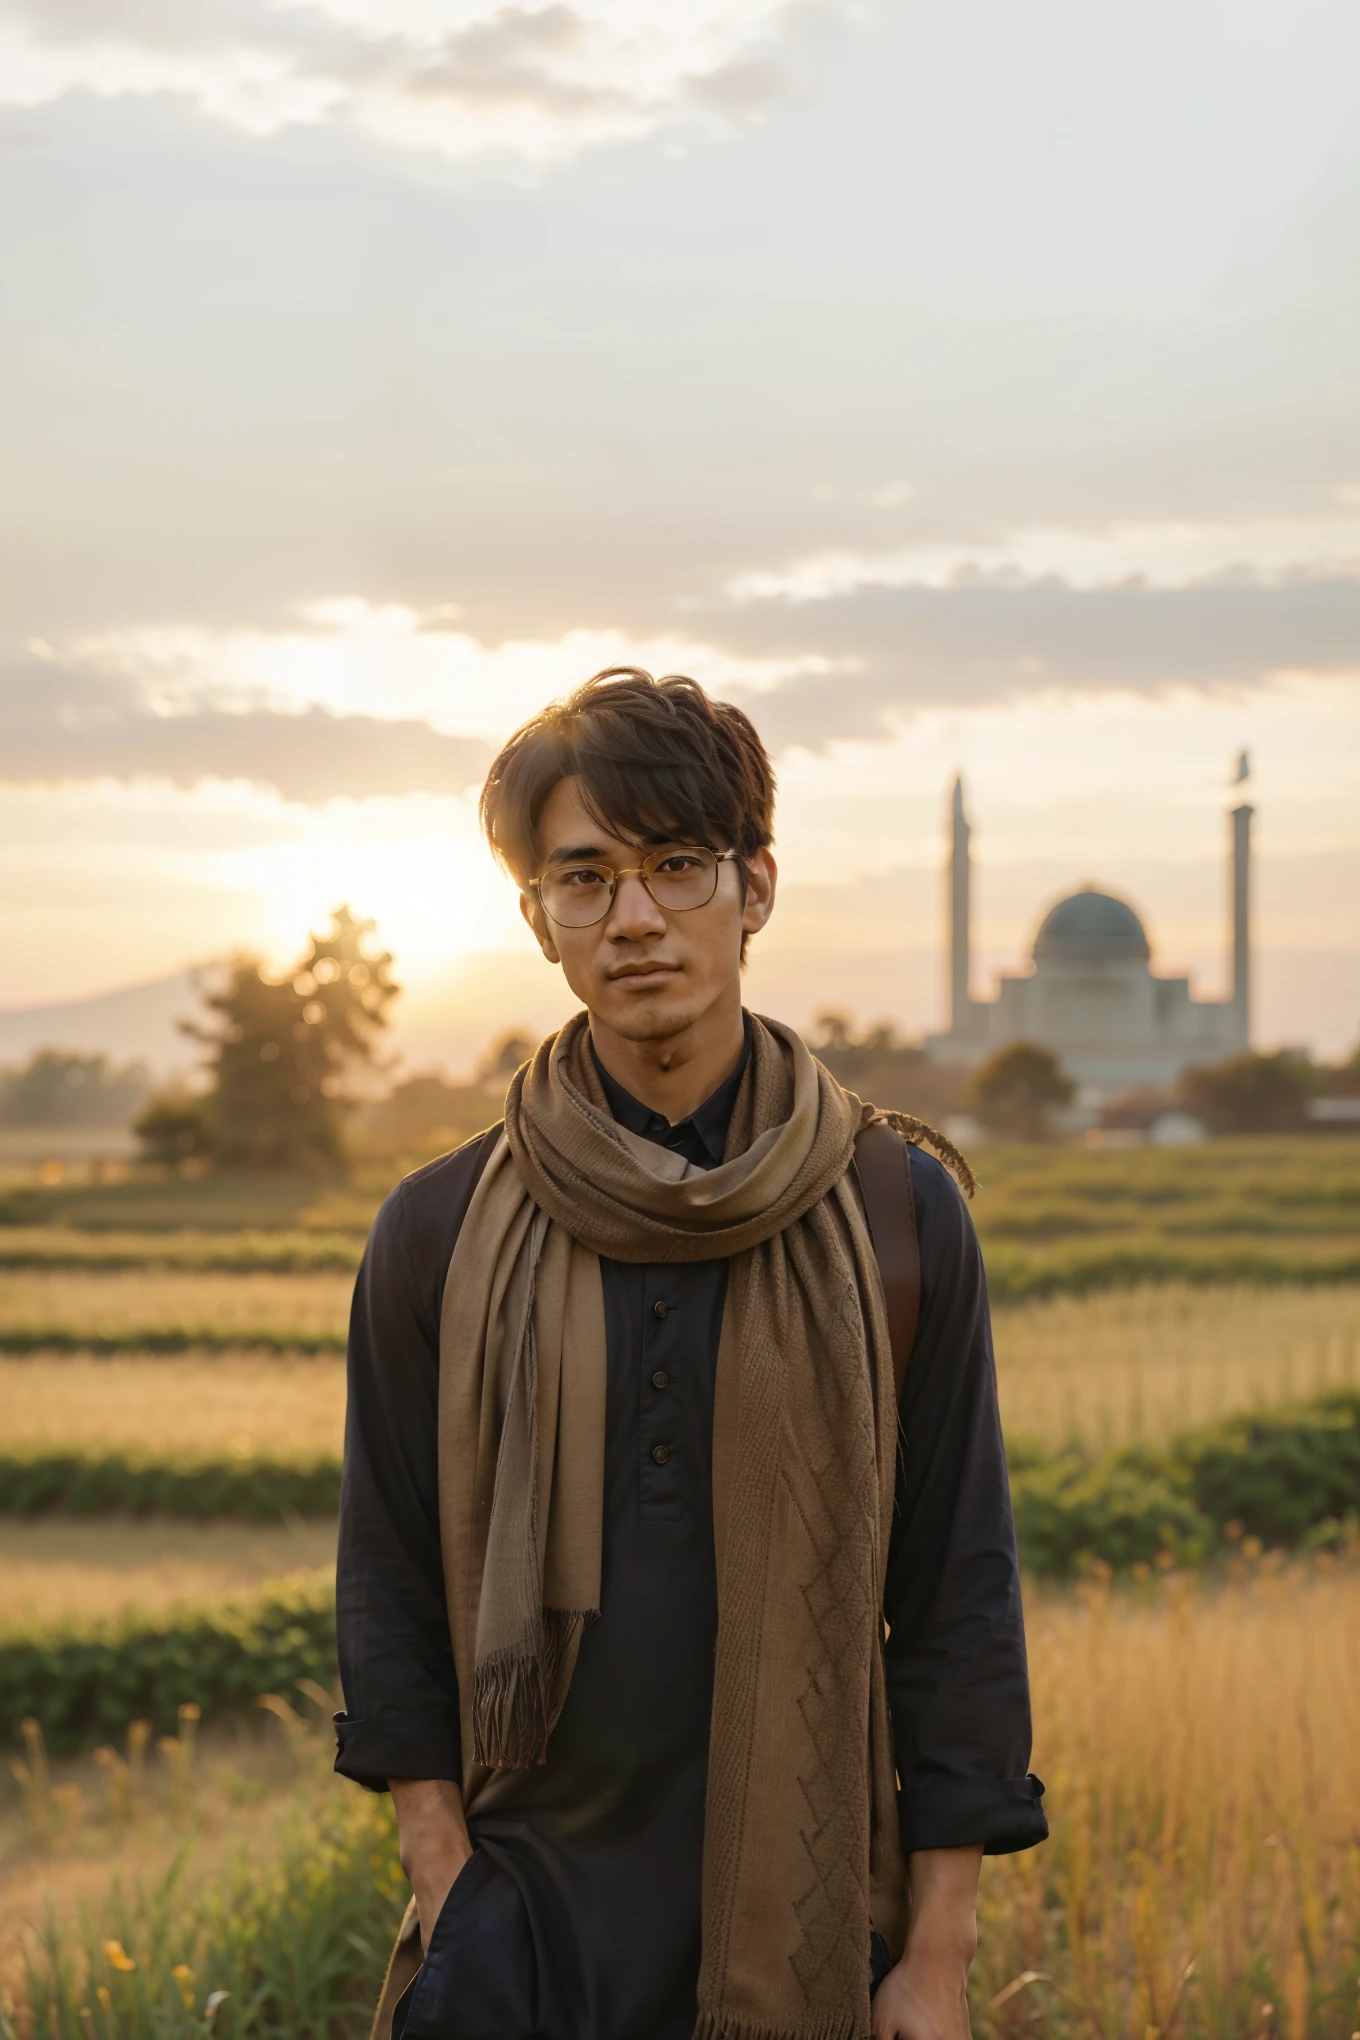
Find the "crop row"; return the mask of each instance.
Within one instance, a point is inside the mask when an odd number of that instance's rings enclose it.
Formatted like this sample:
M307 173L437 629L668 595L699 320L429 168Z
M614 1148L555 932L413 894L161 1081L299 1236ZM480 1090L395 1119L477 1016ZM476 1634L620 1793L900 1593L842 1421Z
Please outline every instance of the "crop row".
M1233 1544L1314 1545L1343 1541L1360 1505L1360 1395L1351 1390L1281 1410L1243 1415L1183 1436L1167 1450L1136 1447L1094 1458L1071 1452L1049 1460L1017 1452L1012 1487L1022 1563L1033 1574L1062 1577L1096 1561L1118 1570L1169 1562L1195 1563ZM262 1691L286 1691L304 1676L329 1685L335 1674L334 1595L330 1576L320 1572L270 1586L250 1600L186 1610L169 1619L130 1615L110 1623L75 1625L0 1639L0 1737L11 1735L24 1716L36 1716L57 1748L112 1730L142 1716L170 1724L180 1703L191 1700L216 1709L244 1707ZM260 1496L267 1493L265 1470L257 1466Z
M66 1295L53 1276L32 1276L51 1292L38 1297L0 1297L0 1355L166 1355L255 1351L270 1354L333 1355L344 1351L349 1284L336 1288L334 1275L163 1276L141 1294L127 1274L87 1274L68 1278L76 1286ZM1275 1289L1289 1286L1318 1289L1360 1283L1360 1248L1351 1243L1267 1249L1238 1242L1190 1243L1099 1237L1040 1250L996 1242L987 1251L989 1289L997 1306L1169 1286ZM184 1290L197 1281L211 1285L211 1293L167 1295L170 1280Z
M1012 1482L1020 1546L1027 1569L1040 1574L1065 1574L1085 1555L1125 1567L1167 1549L1182 1559L1204 1557L1230 1523L1270 1544L1294 1545L1327 1521L1360 1512L1360 1392L1345 1388L1307 1402L1236 1414L1157 1446L1141 1444L1097 1455L1074 1447L1053 1455L1024 1440L1012 1446ZM288 1515L333 1515L339 1500L342 1462L330 1454L294 1459L171 1454L163 1457L34 1445L0 1453L0 1511L9 1516L125 1514L210 1519L278 1520Z
M210 1321L175 1325L137 1326L58 1326L30 1324L0 1328L0 1355L26 1357L41 1354L89 1354L100 1357L146 1354L165 1356L194 1352L258 1352L315 1356L343 1354L346 1345L342 1332L292 1324L232 1326Z
M1016 1303L1062 1295L1076 1296L1111 1290L1170 1283L1233 1285L1274 1288L1286 1285L1336 1285L1360 1281L1360 1249L1353 1244L1264 1248L1235 1240L1189 1243L1149 1237L1104 1236L1065 1243L1046 1252L1027 1251L1000 1241L989 1245L983 1233L989 1292L996 1303Z
M291 1460L186 1454L153 1457L130 1452L90 1451L37 1445L0 1451L0 1514L24 1518L48 1514L88 1516L115 1512L135 1516L160 1515L192 1520L233 1519L276 1521L290 1515L333 1515L339 1505L341 1462L331 1454Z

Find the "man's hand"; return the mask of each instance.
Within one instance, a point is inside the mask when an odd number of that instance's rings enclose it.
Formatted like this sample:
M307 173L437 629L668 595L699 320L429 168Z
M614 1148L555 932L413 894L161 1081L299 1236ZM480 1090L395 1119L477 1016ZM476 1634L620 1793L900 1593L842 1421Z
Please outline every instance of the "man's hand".
M966 1981L976 1946L976 1893L982 1850L978 1847L916 1852L909 1858L910 1920L905 1953L874 1994L872 2009L872 2040L971 2040Z
M412 1886L420 1922L422 1946L428 1948L429 1938L453 1883L473 1852L465 1821L460 1786L448 1780L393 1780L388 1780L399 1825L399 1852L401 1864Z

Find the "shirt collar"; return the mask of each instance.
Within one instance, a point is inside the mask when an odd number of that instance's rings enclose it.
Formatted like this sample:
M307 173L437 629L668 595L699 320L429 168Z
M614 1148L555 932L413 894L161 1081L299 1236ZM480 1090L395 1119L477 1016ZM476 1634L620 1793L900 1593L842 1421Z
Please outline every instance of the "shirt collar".
M611 1111L616 1120L631 1131L683 1155L686 1160L703 1169L715 1168L722 1161L728 1126L738 1090L751 1054L751 1028L749 1015L744 1015L744 1044L737 1066L716 1090L688 1116L673 1124L638 1100L603 1067L591 1044L591 1051Z

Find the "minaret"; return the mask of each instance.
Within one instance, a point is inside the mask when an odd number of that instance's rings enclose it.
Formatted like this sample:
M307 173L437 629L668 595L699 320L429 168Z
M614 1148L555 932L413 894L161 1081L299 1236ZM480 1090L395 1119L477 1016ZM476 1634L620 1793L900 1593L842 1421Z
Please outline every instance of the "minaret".
M1232 809L1230 816L1232 839L1232 914L1233 960L1232 1002L1237 1046L1243 1051L1250 1046L1250 844L1253 807L1245 802ZM1248 755L1245 750L1239 755L1233 783L1245 784L1251 776Z
M962 780L959 774L954 783L952 799L952 844L949 880L951 944L950 951L950 1026L953 1033L967 1033L970 1025L970 828L964 812Z

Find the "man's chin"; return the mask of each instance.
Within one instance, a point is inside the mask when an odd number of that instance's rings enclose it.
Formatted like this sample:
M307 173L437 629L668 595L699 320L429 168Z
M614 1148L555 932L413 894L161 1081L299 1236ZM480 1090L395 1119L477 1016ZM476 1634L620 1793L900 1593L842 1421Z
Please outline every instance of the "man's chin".
M634 1002L620 1002L620 1009L601 1012L599 1016L621 1039L640 1043L671 1039L691 1026L696 1017L688 1002L675 1004L638 1000Z

